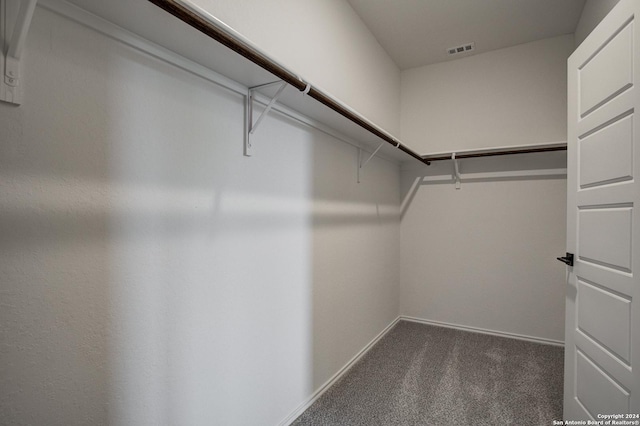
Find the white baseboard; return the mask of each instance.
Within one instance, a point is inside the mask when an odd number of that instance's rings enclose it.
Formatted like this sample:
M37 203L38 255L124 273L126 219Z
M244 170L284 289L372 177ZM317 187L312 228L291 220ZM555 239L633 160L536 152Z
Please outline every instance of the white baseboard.
M436 326L457 329L464 331L479 333L527 341L544 344L564 347L564 342L556 340L513 333L467 326L431 320L407 316L399 316L400 320L413 322Z
M279 426L287 426L294 422L298 417L318 399L335 383L350 370L351 367L359 360L383 337L400 321L401 317L398 317L389 324L360 351L350 360L335 374L326 382L315 391L311 396L301 403L298 407L279 423Z

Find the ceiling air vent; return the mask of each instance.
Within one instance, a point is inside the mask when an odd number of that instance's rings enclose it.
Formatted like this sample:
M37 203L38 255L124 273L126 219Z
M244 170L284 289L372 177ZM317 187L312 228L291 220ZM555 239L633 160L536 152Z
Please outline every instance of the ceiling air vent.
M453 47L447 49L447 53L450 55L455 55L475 50L475 42L470 42L472 43L467 43L459 46Z

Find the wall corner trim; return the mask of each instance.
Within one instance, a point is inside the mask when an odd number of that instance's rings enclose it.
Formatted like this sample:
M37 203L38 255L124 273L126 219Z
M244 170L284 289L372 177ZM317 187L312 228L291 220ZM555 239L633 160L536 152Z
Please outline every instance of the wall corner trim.
M322 385L310 396L305 400L279 423L278 426L287 426L294 422L299 416L315 402L340 379L374 346L403 318L397 317L388 325L361 350L328 380Z
M564 347L564 342L557 340L520 334L500 331L462 325L425 319L414 317L401 315L398 320L413 322L441 327L457 329L463 331L485 334L532 342L537 343L556 346Z

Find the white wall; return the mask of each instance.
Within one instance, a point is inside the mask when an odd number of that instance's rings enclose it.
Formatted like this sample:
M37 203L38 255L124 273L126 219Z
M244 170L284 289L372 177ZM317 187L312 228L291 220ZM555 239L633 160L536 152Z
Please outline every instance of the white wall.
M566 156L556 155L526 155L460 161L461 173L487 173L515 171L522 175L517 178L490 178L463 180L462 189L456 190L451 182L443 183L423 182L422 176L452 174L451 162L434 163L431 167L408 168L402 172L403 198L401 229L401 314L429 320L554 340L563 340L564 310L564 266L554 259L565 252L566 178L559 176L535 178L526 170L566 168ZM566 139L566 60L574 44L571 36L563 36L478 55L459 60L408 70L402 75L402 139L420 152L431 152L562 141Z
M427 172L416 169L403 171L403 195L412 198L403 216L401 228L401 314L422 319L553 340L563 340L564 310L564 267L554 259L565 252L566 179L558 176L543 179L527 178L509 180L493 179L463 181L460 191L451 183L417 183ZM450 173L451 164L441 163L435 166L445 173ZM461 163L462 171L468 170L470 159ZM489 166L483 165L485 173L492 171ZM506 166L504 159L494 167Z
M573 36L566 35L502 49L457 60L402 71L401 112L401 140L418 152L425 154L458 150L566 141L566 60L573 49Z
M399 263L399 167L377 158L369 164L361 185L356 183L356 149L317 131L272 113L263 123L255 143L269 147L250 159L242 155L244 98L174 67L151 58L51 13L38 8L29 36L24 65L25 98L21 108L0 103L0 378L0 423L64 425L107 424L161 425L166 424L276 424L293 410L397 316Z
M304 1L290 0L267 1L259 0L195 0L196 3L249 39L272 56L315 85L332 94L375 123L394 135L398 135L400 126L400 71L348 3L344 0L308 0Z
M620 0L587 0L584 7L579 21L575 31L575 47L579 46L597 25Z

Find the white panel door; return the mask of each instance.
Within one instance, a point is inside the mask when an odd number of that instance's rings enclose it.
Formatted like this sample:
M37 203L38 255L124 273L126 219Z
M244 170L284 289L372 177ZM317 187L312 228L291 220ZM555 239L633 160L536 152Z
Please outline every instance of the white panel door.
M564 420L604 420L600 415L616 414L631 415L640 413L640 302L635 300L640 296L640 223L638 211L640 200L640 125L636 108L640 107L640 91L636 87L640 74L640 22L635 22L635 16L640 16L640 0L622 0L568 59L568 209L567 250L574 253L574 266L568 268L566 307Z

